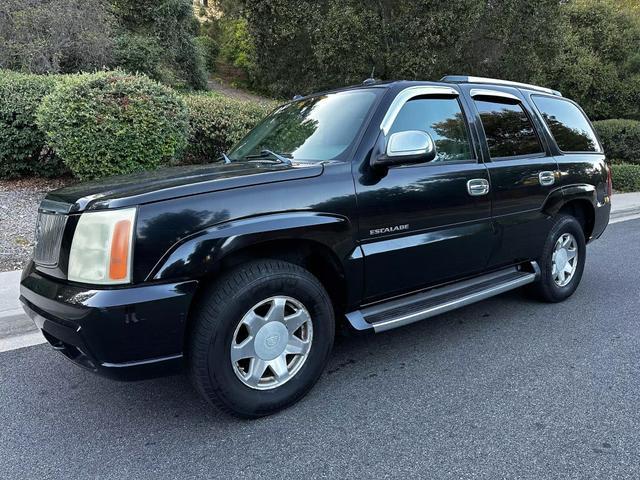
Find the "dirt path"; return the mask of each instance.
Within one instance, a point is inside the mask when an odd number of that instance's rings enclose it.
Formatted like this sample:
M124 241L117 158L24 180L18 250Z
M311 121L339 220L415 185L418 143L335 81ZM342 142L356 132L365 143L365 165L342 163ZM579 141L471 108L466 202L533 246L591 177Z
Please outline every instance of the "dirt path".
M254 94L247 91L230 86L220 79L212 78L208 81L208 86L210 90L232 98L249 101L266 102L270 102L271 99Z

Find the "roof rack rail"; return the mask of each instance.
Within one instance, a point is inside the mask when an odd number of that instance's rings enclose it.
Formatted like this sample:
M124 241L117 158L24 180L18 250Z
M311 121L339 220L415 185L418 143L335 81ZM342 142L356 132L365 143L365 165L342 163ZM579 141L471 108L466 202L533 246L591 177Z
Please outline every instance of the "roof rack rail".
M518 88L524 88L539 91L557 96L562 96L561 92L548 88L535 85L498 79L460 75L446 75L440 80L441 82L456 83L469 83L492 84L507 86Z

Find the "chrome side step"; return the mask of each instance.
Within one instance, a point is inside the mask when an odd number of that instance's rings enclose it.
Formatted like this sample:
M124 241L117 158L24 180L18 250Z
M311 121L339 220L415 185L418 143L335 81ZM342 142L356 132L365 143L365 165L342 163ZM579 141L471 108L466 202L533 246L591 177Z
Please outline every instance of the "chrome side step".
M374 305L346 314L347 319L356 330L364 330L373 328L376 333L392 329L412 323L477 302L536 281L539 277L541 271L535 261L522 266L512 267L498 271L397 299Z

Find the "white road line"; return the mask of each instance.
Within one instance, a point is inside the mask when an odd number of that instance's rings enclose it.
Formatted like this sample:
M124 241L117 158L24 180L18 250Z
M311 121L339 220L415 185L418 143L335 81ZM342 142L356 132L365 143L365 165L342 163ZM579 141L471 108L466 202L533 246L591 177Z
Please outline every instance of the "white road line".
M610 219L610 224L612 224L633 220L640 219L640 213L636 213L636 214L627 215L622 217Z
M5 352L19 349L41 344L47 341L39 330L16 336L0 339L0 352Z

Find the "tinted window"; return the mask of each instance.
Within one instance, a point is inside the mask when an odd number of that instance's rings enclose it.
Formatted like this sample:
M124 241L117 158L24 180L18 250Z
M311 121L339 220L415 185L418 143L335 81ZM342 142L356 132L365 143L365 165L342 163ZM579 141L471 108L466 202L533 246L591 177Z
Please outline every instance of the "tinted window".
M476 100L476 105L479 111L487 140L490 156L494 158L536 154L543 152L532 123L520 104L506 103L484 100Z
M466 160L473 158L470 147L466 125L458 100L454 98L417 97L407 102L401 109L390 130L390 134L402 131L413 130L422 130L428 132L434 140L437 155L433 162L444 161Z
M578 152L599 151L598 141L587 119L577 106L570 102L557 98L538 96L534 96L533 101L540 111L560 150L567 152Z
M309 161L323 161L337 158L344 154L354 141L381 90L375 89L362 89L315 96L289 103L277 109L255 128L230 151L229 156L234 161L247 159L247 156L259 155L261 151L267 149L296 160Z

